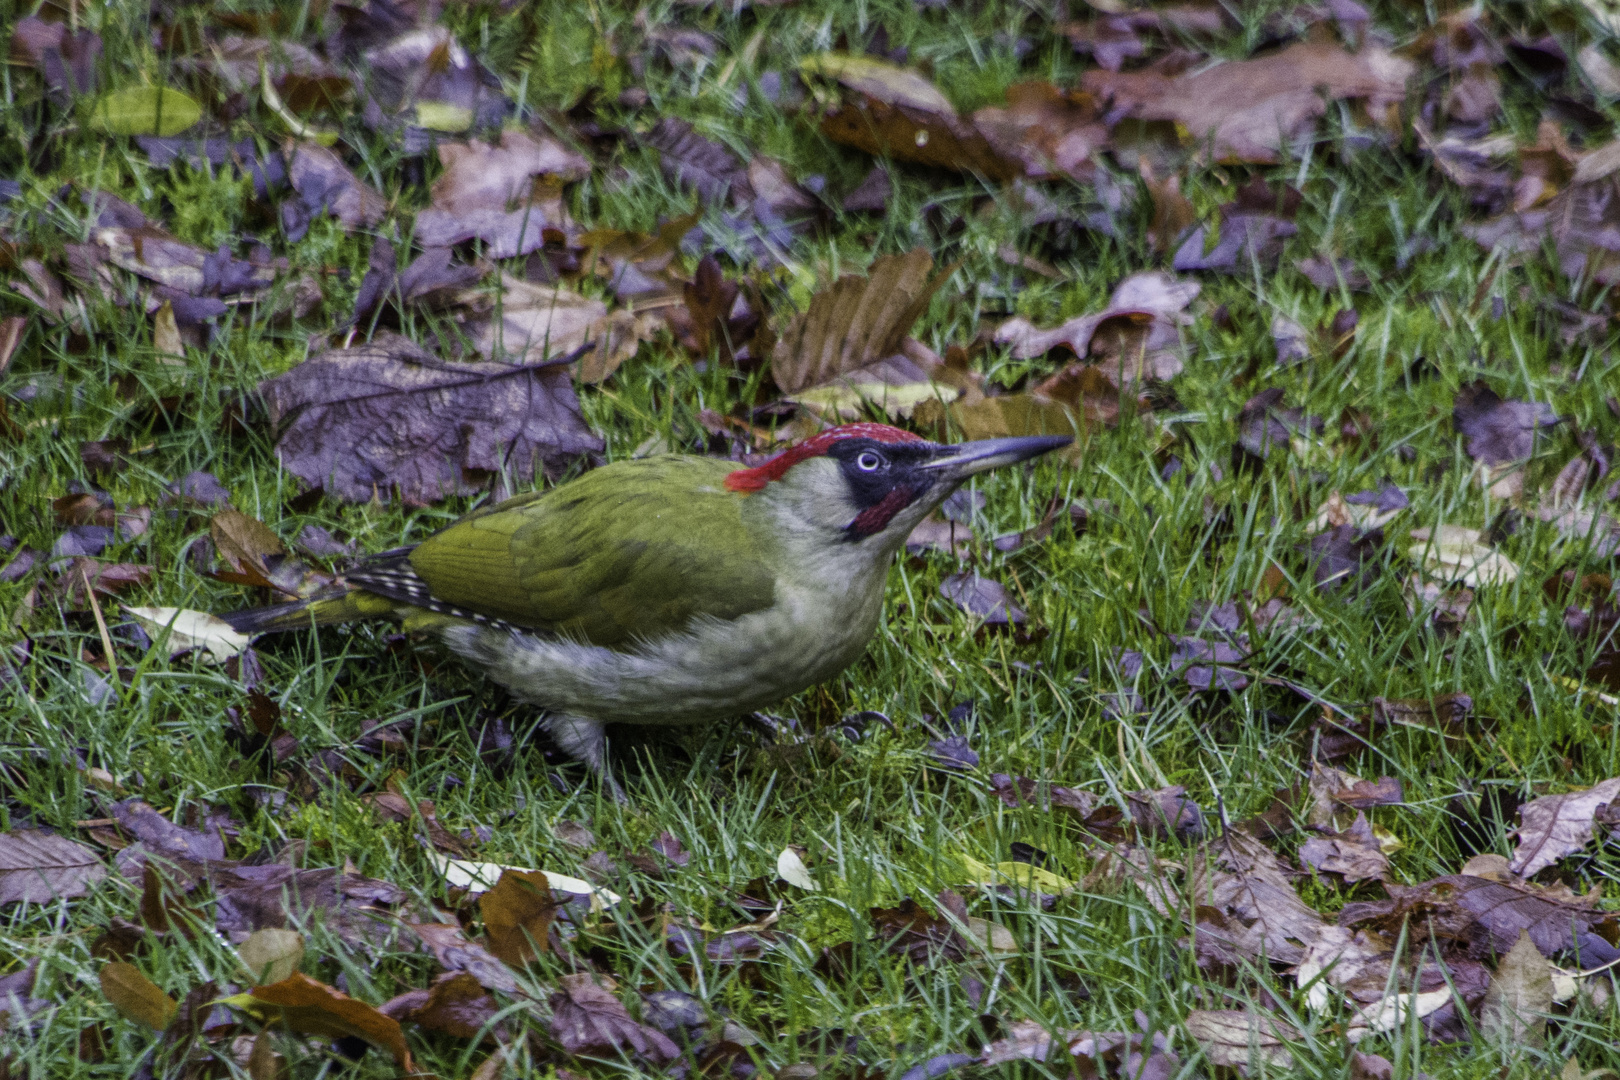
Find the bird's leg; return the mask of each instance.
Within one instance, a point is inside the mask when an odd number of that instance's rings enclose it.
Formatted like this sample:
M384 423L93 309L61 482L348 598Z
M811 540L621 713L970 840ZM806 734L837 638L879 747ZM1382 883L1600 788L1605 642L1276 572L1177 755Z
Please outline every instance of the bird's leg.
M546 727L556 745L565 753L585 763L607 787L615 802L623 804L628 801L622 789L613 777L608 766L605 725L593 719L571 714L551 713L546 717Z

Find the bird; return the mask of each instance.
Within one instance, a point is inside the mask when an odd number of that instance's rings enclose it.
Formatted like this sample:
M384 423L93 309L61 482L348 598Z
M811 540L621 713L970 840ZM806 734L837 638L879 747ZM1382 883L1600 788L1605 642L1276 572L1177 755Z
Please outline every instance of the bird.
M309 599L227 613L224 620L245 636L384 617L432 636L519 701L537 707L554 744L603 779L616 800L624 796L606 765L606 725L693 725L747 715L836 676L863 655L879 624L888 569L916 525L971 476L1031 459L1072 442L1068 436L1027 436L943 444L879 422L826 428L754 466L712 457L673 454L616 461L545 490L523 494L471 513L416 544L370 555Z

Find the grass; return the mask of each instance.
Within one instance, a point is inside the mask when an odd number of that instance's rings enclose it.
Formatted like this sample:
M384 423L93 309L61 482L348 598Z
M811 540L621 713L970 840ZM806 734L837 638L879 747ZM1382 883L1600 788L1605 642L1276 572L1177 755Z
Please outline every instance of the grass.
M427 745L390 760L350 754L366 785L432 798L450 830L488 826L480 858L577 874L583 853L556 840L555 821L586 821L615 858L672 831L692 858L662 879L627 872L614 889L721 929L747 920L729 898L797 843L825 889L784 909L785 945L753 967L678 962L628 921L589 928L576 945L609 961L624 988L681 988L756 1033L763 1066L822 1060L814 1033L838 1029L860 1038L859 1056L893 1075L936 1054L979 1048L988 1016L1095 1030L1136 1030L1135 1013L1174 1038L1190 1073L1204 1067L1178 1027L1188 1010L1274 998L1303 1033L1295 1075L1346 1076L1343 1012L1311 1013L1290 980L1262 971L1232 989L1202 974L1172 921L1131 892L1068 895L1051 909L971 895L974 913L1011 928L1019 956L971 968L988 989L974 1002L954 964L911 971L876 942L867 910L964 884L959 856L1000 863L1017 840L1047 851L1060 873L1080 877L1093 857L1064 818L999 802L987 774L1007 771L1083 788L1118 804L1122 792L1174 783L1235 820L1260 812L1308 768L1316 706L1258 680L1237 695L1187 693L1154 626L1177 633L1196 602L1226 602L1258 589L1274 563L1316 630L1266 638L1256 668L1306 685L1338 711L1361 715L1374 699L1472 694L1476 719L1463 739L1394 727L1345 769L1402 780L1407 802L1372 815L1406 845L1392 857L1398 882L1455 872L1465 858L1445 811L1454 794L1496 787L1526 797L1620 774L1620 720L1560 682L1586 665L1540 586L1556 570L1604 571L1607 563L1528 516L1500 544L1524 572L1513 585L1481 590L1462 632L1442 637L1405 609L1401 552L1412 527L1501 522L1508 508L1482 493L1448 417L1456 388L1483 377L1503 396L1548 401L1573 421L1541 442L1533 472L1550 476L1572 452L1577 429L1612 437L1613 339L1565 346L1548 311L1554 300L1598 311L1609 298L1539 256L1504 266L1458 232L1467 204L1415 155L1348 151L1331 116L1323 140L1265 175L1303 190L1298 232L1276 274L1205 278L1174 410L1091 434L1080 469L1051 464L982 481L981 538L1034 526L1052 492L1112 504L1084 529L1005 555L980 542L970 560L1030 612L1028 635L990 633L936 593L959 561L938 553L903 559L890 577L887 617L867 656L840 679L782 704L805 738L772 747L741 721L667 738L618 737L614 753L634 800L622 808L528 737L534 718L430 647L404 647L379 625L262 641L265 684L305 751L349 746L369 720L421 715ZM15 66L0 73L0 161L24 188L0 219L26 250L83 241L89 227L61 185L117 192L188 240L212 246L252 232L300 267L325 270L326 309L298 326L239 314L178 370L159 362L140 306L90 302L87 337L36 318L0 386L19 435L0 440L0 532L47 551L57 535L48 499L100 483L121 506L154 506L151 531L105 556L157 568L125 601L228 611L253 599L201 576L186 553L206 532L206 516L162 510L164 485L194 469L214 472L240 507L289 539L313 523L376 551L422 537L474 506L320 505L298 513L265 429L228 427L226 405L296 362L349 308L371 242L322 219L294 246L254 210L247 182L186 168L153 169L133 144L42 118L31 74ZM272 812L253 795L289 779L241 756L225 736L225 709L243 704L242 687L217 668L145 653L109 608L119 660L139 674L100 705L87 694L101 637L88 613L22 605L33 578L0 585L0 624L8 641L32 640L34 660L0 688L0 762L27 781L4 788L0 825L62 830L105 811L87 765L178 818L188 805L226 806L242 825L230 854L305 840L311 866L343 864L398 884L424 905L444 898L439 873L406 824L378 826L356 792L339 783ZM696 71L650 66L651 115L680 114L739 150L757 149L847 191L871 164L755 94L738 110L732 95L767 67L787 72L800 55L884 30L965 109L993 101L1017 78L1074 79L1080 67L1040 6L1004 2L920 12L907 3L806 2L738 17L652 5L648 24L679 18L716 34L717 53ZM1042 323L1097 308L1124 274L1160 264L1143 239L1147 209L1124 216L1119 239L1033 227L977 182L901 168L894 210L880 221L849 218L794 251L799 299L829 271L921 243L962 264L920 323L917 336L943 350L1022 312ZM137 918L139 889L113 876L82 900L0 914L4 952L43 961L37 993L54 1007L0 1034L13 1076L129 1076L158 1036L117 1018L98 992L91 942L111 918ZM567 107L592 85L612 94L635 79L606 46L641 33L627 8L546 3L455 7L446 20L535 111ZM581 397L613 460L660 434L673 448L703 449L699 410L729 411L756 388L727 370L696 368L663 340ZM1585 1069L1620 1068L1614 1013L1581 1004L1552 1026L1545 1048L1428 1046L1412 1024L1359 1045L1435 1077L1540 1076L1574 1056ZM1331 492L1371 488L1389 477L1413 502L1387 530L1392 557L1361 596L1314 589L1300 548L1311 512ZM572 194L579 218L602 227L644 230L694 204L664 180L651 153L624 152L621 173L599 171ZM311 924L304 970L373 1003L429 981L437 968L409 943L361 955ZM1231 467L1239 406L1270 385L1330 426L1252 474ZM148 45L146 4L112 3L80 12L108 40L104 67L117 82L165 71L175 58ZM154 943L141 967L176 998L203 980L243 981L230 947L209 935ZM1278 312L1314 327L1345 304L1359 308L1360 329L1344 355L1276 368L1268 330ZM405 180L400 153L349 119L341 127L403 222L427 193ZM1294 258L1323 251L1353 258L1373 279L1369 293L1324 295L1291 268ZM932 770L925 748L960 704L982 768L960 776ZM296 1077L391 1075L379 1053L350 1068L320 1045L288 1042ZM412 1036L421 1066L445 1077L467 1076L485 1052L456 1039ZM1147 715L1120 722L1103 698L1124 688L1114 649L1141 649ZM1186 177L1192 200L1206 215L1251 174L1209 167ZM1056 263L1064 279L1016 284L995 251L1008 242ZM114 437L136 449L111 478L87 474L78 443ZM479 757L478 730L498 715L525 739L521 751L495 766ZM1602 850L1564 874L1620 900L1615 856ZM1324 911L1380 892L1319 879L1301 888ZM975 362L1008 387L1043 367L988 351ZM859 741L829 733L837 718L865 709L893 718ZM113 1034L104 1064L76 1059L80 1030L100 1022ZM818 969L822 948L853 940L851 976L831 979ZM1375 433L1354 446L1332 434L1345 409L1369 413ZM928 205L965 223L946 247L925 223ZM1537 103L1509 96L1509 126L1532 130ZM1435 241L1402 269L1396 251L1413 235ZM1415 30L1414 11L1379 13L1398 34ZM1059 185L1052 198L1079 212L1089 193ZM179 385L187 397L177 416L153 407ZM0 292L0 315L30 312L19 295ZM545 957L533 977L544 988L561 972ZM1253 37L1275 4L1244 14ZM1011 48L1020 34L1034 43L1021 66ZM1185 466L1164 480L1166 453Z

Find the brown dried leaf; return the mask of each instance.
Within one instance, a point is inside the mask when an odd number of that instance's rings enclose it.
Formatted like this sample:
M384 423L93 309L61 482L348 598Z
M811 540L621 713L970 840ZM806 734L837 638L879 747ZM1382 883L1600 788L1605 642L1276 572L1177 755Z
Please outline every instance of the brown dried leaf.
M550 1027L552 1034L567 1053L575 1055L616 1056L628 1050L661 1066L679 1056L679 1048L662 1032L634 1021L623 1005L611 992L611 982L604 988L589 972L561 977L559 991L551 996L553 1015Z
M47 904L55 900L76 898L85 895L89 887L106 876L106 867L92 849L54 833L41 830L14 830L0 834L0 906L15 903Z
M351 502L387 499L396 487L407 504L424 505L453 494L472 494L483 486L468 477L468 471L509 471L515 483L532 484L542 471L559 474L582 456L600 452L604 443L586 425L566 368L559 363L520 366L501 363L444 364L402 337L380 333L370 344L321 353L259 387L280 434L276 450L285 468L310 484Z
M919 248L902 255L881 257L873 262L866 276L847 275L813 296L808 311L794 315L781 334L772 356L772 374L778 386L788 394L824 384L899 354L907 335L948 273L930 276L934 261L925 249Z
M414 1068L409 1050L398 1021L381 1013L378 1009L299 972L280 982L254 987L246 993L223 999L223 1003L251 1015L262 1023L274 1023L296 1032L337 1038L354 1036L391 1054L398 1066L407 1071Z
M540 953L548 951L548 934L558 906L546 877L538 871L522 871L508 868L503 871L495 886L480 897L479 903L491 954L513 968L521 968Z
M1620 796L1620 778L1612 778L1586 789L1562 794L1538 797L1522 805L1519 810L1520 823L1510 869L1520 877L1529 878L1558 860L1585 848L1594 838L1594 823L1597 815Z
M495 1000L479 983L475 977L465 972L447 972L436 978L428 990L411 991L399 996L382 1006L379 1011L398 1020L409 1020L429 1030L438 1031L463 1039L476 1038L497 1015L499 1008Z
M1004 160L1021 162L1023 174L1030 179L1064 177L1088 183L1097 171L1093 157L1109 147L1109 134L1095 100L1086 92L1064 91L1047 82L1027 82L1012 85L1006 90L1007 106L982 108L973 114L972 123Z
M1404 100L1406 83L1417 66L1379 46L1369 45L1353 55L1330 41L1303 41L1263 56L1196 69L1172 76L1153 68L1132 72L1087 71L1081 84L1096 97L1109 102L1113 115L1182 124L1200 149L1211 144L1215 161L1271 163L1277 161L1283 147L1309 137L1330 100L1364 99L1375 116Z
M313 143L300 143L292 150L288 166L288 179L311 215L326 211L338 220L346 231L378 225L387 213L388 204L385 198L357 177L332 149Z
M1299 861L1322 872L1340 875L1347 884L1365 880L1383 879L1389 875L1389 862L1363 813L1358 813L1351 827L1344 832L1308 839L1298 851Z
M1195 1010L1188 1015L1184 1025L1188 1033L1199 1045L1213 1066L1236 1068L1246 1073L1251 1067L1289 1069L1294 1061L1285 1044L1302 1040L1300 1033L1285 1022L1255 1010Z
M102 995L125 1018L158 1031L166 1029L178 1010L178 1003L158 987L142 972L127 962L115 961L104 966L99 974Z
M475 238L485 241L487 257L499 259L527 254L543 246L545 226L561 226L560 184L589 176L591 162L547 133L505 129L495 146L478 141L439 143L438 152L445 171L431 188L432 205L417 214L414 240L425 248L448 247Z
M468 973L486 988L508 994L518 993L519 988L510 968L503 964L480 943L469 940L459 925L440 923L408 923L404 925L416 934L432 953L436 961L447 971Z

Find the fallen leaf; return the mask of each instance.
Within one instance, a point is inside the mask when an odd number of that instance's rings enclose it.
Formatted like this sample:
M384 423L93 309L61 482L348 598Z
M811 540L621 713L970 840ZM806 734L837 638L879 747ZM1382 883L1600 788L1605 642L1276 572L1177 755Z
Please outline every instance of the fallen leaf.
M415 1067L398 1021L384 1015L374 1007L300 973L295 973L282 981L254 987L247 992L223 998L220 1003L252 1016L261 1023L281 1025L294 1032L337 1038L355 1037L388 1052L398 1066L408 1072Z
M1554 1003L1553 968L1531 940L1527 931L1521 931L1519 939L1500 961L1483 1004L1480 1020L1481 1033L1506 1045L1540 1047L1545 1039L1547 1014Z
M777 876L791 885L809 891L819 891L820 887L817 881L808 871L799 852L790 846L784 849L778 856L776 866Z
M900 353L906 336L947 275L932 275L933 259L924 248L876 259L865 276L847 275L814 295L806 312L794 315L780 335L772 355L772 375L780 389L788 393L822 385Z
M934 84L916 71L866 55L836 52L807 55L799 65L805 75L836 80L855 94L855 101L830 108L821 117L821 131L832 140L877 156L981 175L991 180L1006 181L1024 172L1024 162L1006 157L976 127L959 116L950 101ZM990 117L993 129L1001 127Z
M390 909L404 901L404 892L390 883L333 868L302 870L283 864L221 866L209 865L206 872L215 892L215 927L232 943L243 943L258 929L304 925L318 917L324 929L352 948L378 945L389 940L395 927Z
M111 805L111 815L120 827L136 837L146 849L162 857L195 864L223 860L225 856L225 843L217 828L189 829L171 822L145 801L138 799L126 799Z
M96 99L90 106L90 127L105 134L120 136L147 135L172 136L191 127L201 118L201 107L195 99L173 88L147 85L110 92Z
M302 936L296 931L280 928L265 928L254 931L237 947L238 957L251 974L255 984L274 983L287 979L298 970L304 956L305 948Z
M1536 430L1559 423L1550 404L1502 399L1480 381L1458 389L1453 408L1453 423L1458 433L1468 438L1467 449L1470 457L1490 465L1503 465L1528 459L1533 454Z
M1523 804L1519 810L1520 822L1510 868L1511 872L1523 878L1531 877L1560 859L1584 849L1594 839L1594 824L1596 816L1620 797L1620 778L1614 778L1582 790L1556 795L1542 796Z
M745 198L752 194L744 163L726 147L697 133L687 121L667 116L643 138L646 144L658 150L662 171L672 182L695 190L706 203L722 203L736 195Z
M635 1022L609 988L600 985L591 973L564 975L559 980L559 989L551 998L552 1018L549 1030L565 1051L572 1055L617 1056L627 1049L657 1065L662 1065L679 1056L679 1048L665 1035L656 1029Z
M166 1029L178 1010L178 1003L158 987L141 971L127 962L117 961L104 965L99 974L101 993L119 1014L132 1021L159 1031Z
M488 1029L500 1010L496 1001L473 976L465 972L447 972L437 977L427 990L407 991L379 1008L382 1013L402 1022L408 1020L428 1030L442 1032L458 1038L473 1039Z
M1518 566L1490 545L1482 531L1454 525L1441 525L1434 529L1424 528L1415 529L1410 533L1413 543L1407 552L1428 577L1443 583L1458 582L1475 589L1485 586L1509 584L1518 578Z
M480 897L479 906L492 954L510 967L521 968L539 954L548 951L548 933L558 906L546 877L538 872L506 869L492 887Z
M1252 59L1207 65L1171 77L1153 68L1132 72L1087 71L1081 86L1111 106L1111 116L1176 123L1186 129L1191 142L1201 149L1208 146L1214 161L1275 163L1283 149L1309 138L1330 101L1362 99L1375 117L1404 101L1407 81L1417 69L1414 63L1373 44L1354 54L1329 41L1303 41Z
M388 210L387 201L379 193L359 179L332 149L310 142L301 142L292 150L288 164L289 180L301 199L301 208L290 202L283 204L282 214L289 240L301 240L311 218L324 212L337 219L345 231L373 227L382 221Z
M1095 156L1109 147L1109 134L1096 101L1088 93L1062 90L1047 82L1023 82L1007 87L1005 107L984 107L973 113L972 126L986 138L1002 160L1021 163L1023 175L1031 179L1064 177L1084 183L1090 182L1097 171Z
M209 613L178 608L125 606L123 610L143 626L156 642L166 641L170 657L194 650L217 664L241 654L251 642L251 636L237 633L222 619Z
M1348 884L1366 880L1378 880L1387 877L1390 869L1389 862L1363 813L1358 813L1352 826L1345 832L1310 838L1299 848L1298 859L1322 873L1337 874Z
M480 943L468 939L459 924L427 923L408 923L404 925L416 934L429 949L440 966L448 971L468 973L485 988L508 994L519 994L519 986L511 969L501 962Z
M980 576L970 570L948 576L939 587L940 594L965 612L987 625L1023 624L1028 616L1012 602L1004 587L997 582Z
M546 132L504 128L496 145L473 140L466 143L441 142L437 149L444 171L431 188L431 205L417 214L414 240L425 248L449 247L475 238L485 242L487 258L503 259L527 254L543 246L545 227L561 227L560 183L581 179L590 174L590 162ZM556 196L547 197L541 177L552 182Z
M1291 1069L1294 1059L1285 1044L1301 1040L1299 1032L1284 1022L1255 1010L1194 1010L1187 1015L1184 1026L1189 1036L1196 1041L1212 1065L1247 1070L1255 1068Z
M533 484L543 471L559 474L582 456L600 452L604 443L586 426L566 368L558 362L521 366L498 363L444 364L402 337L381 333L369 344L321 353L259 387L278 431L277 452L284 467L307 483L354 503L388 497L396 488L407 503L421 506L454 494L471 494L483 486L468 479L467 470L507 473L515 484Z
M0 833L0 906L21 902L45 906L55 900L72 899L85 895L90 887L106 876L106 867L93 850L52 832L34 829L24 829Z

